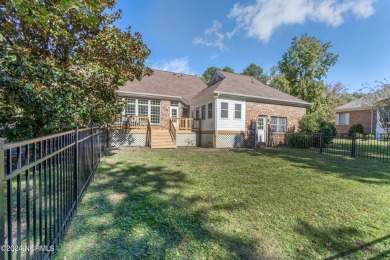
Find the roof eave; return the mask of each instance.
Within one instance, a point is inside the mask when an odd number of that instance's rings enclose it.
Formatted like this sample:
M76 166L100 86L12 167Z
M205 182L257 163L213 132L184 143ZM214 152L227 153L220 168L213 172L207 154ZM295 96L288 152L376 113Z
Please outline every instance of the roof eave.
M215 91L214 93L216 94L223 95L231 97L236 97L244 99L246 101L252 101L256 102L273 104L294 106L305 107L305 108L310 106L313 104L303 101L294 101L282 99L272 98L263 97L257 96L253 96L242 94L229 93L227 92Z
M188 105L188 101L185 99L179 96L174 96L158 94L143 93L139 92L134 92L117 90L116 93L121 96L130 97L139 97L144 98L159 99L166 100L179 101L185 104L186 105Z
M335 108L334 111L337 112L350 112L357 111L370 110L374 110L374 108L370 107L353 107L349 108Z

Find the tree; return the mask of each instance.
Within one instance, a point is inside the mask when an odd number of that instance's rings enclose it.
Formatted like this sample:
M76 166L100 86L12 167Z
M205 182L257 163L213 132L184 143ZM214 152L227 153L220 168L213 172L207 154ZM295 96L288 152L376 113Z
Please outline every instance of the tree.
M211 66L213 67L208 67L204 72L202 75L201 79L203 80L206 85L209 85L211 81L212 78L217 70L221 70L219 68L215 67Z
M269 80L269 76L265 73L264 74L263 69L262 67L255 64L256 63L251 63L250 65L245 68L241 74L244 75L248 75L253 77L265 84L267 84Z
M113 8L115 0L96 1L90 0L80 1L76 0L56 1L43 0L39 1L20 0L1 2L0 8L0 134L11 141L30 138L70 129L74 126L101 125L109 125L117 109L115 90L129 80L139 79L153 72L144 66L144 62L150 51L142 41L142 36L138 33L131 33L130 28L123 31L114 26L114 22L120 18L120 11L110 15L104 12L108 8Z
M217 70L221 70L221 69L217 67L211 66L212 67L208 67L203 73L201 78L206 85L209 85L214 75ZM222 71L233 73L234 73L234 70L231 68L226 66L226 67L223 68Z
M365 105L370 107L377 112L377 119L380 127L384 129L388 136L390 142L390 84L386 82L378 82L377 86L369 88L370 93L364 96L363 99Z
M346 97L349 95L347 91L347 88L340 82L336 82L338 83L330 84L326 84L325 97L325 101L323 114L323 118L327 121L335 123L335 118L334 114L335 114L334 110L335 108L345 104L349 102L348 101Z
M233 73L234 73L234 69L231 68L226 66L226 67L223 68L222 71Z
M363 97L364 95L363 93L359 91L360 92L346 93L346 95L344 97L347 102L350 102Z
M289 84L290 95L291 94L308 102L314 103L308 112L312 112L319 109L324 99L324 95L326 87L322 80L327 76L328 69L335 64L339 56L328 51L333 45L329 42L324 43L314 37L311 37L305 34L299 38L295 37L292 40L290 48L282 55L282 60L278 62L277 68L282 77L285 77Z

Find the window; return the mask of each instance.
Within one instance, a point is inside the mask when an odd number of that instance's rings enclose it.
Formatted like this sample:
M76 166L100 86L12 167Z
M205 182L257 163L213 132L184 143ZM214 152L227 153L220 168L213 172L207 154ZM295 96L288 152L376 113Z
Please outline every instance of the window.
M138 100L138 116L148 116L149 112L148 100Z
M221 118L228 118L228 103L226 102L221 102Z
M348 119L348 113L339 113L339 116L338 125L347 125L349 124Z
M206 107L204 104L201 108L201 116L202 120L204 120L206 116Z
M173 101L171 101L170 106L177 107L179 106L179 102Z
M127 115L135 115L136 113L136 99L131 99L127 98L126 100L125 113Z
M286 118L282 117L271 117L270 128L272 132L285 133L286 131Z
M196 107L195 116L196 114L195 118L198 119L200 118L200 108L198 107Z
M182 111L182 117L188 117L188 108L183 108Z
M242 105L240 104L235 104L235 119L241 119L241 109Z
M153 124L159 124L160 122L160 101L153 101L152 99L151 104L150 123Z
M213 103L208 103L208 117L209 119L213 117Z

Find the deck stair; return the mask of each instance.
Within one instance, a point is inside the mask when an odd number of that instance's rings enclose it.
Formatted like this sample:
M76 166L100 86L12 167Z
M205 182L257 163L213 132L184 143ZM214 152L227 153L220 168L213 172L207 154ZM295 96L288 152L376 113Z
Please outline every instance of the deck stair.
M154 149L175 149L178 147L177 146L171 135L170 131L168 129L160 130L152 129L151 134L151 148Z

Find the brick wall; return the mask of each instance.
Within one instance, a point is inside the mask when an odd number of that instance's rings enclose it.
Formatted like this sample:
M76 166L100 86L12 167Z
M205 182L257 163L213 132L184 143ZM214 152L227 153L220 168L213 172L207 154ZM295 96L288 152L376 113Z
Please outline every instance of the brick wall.
M304 116L306 112L306 108L289 106L282 105L266 104L262 103L246 102L246 130L250 129L252 120L257 120L259 116L267 116L268 124L269 124L271 116L282 117L287 117L287 129L290 130L294 129L298 131L298 123L300 119Z
M279 117L287 117L287 131L297 131L299 127L299 120L304 116L306 112L306 108L289 106L282 105L268 104L261 103L247 102L246 105L246 130L250 129L252 120L256 120L257 122L259 116L267 116L267 132L269 128L270 119L272 116ZM285 134L273 134L273 143L271 143L269 132L265 134L268 136L268 145L277 145L284 144L285 140Z
M361 123L363 125L364 129L364 133L369 134L367 133L371 133L371 121L372 111L370 110L360 110L356 111L350 111L345 113L349 113L349 124L347 125L336 125L336 129L338 133L347 133L352 125ZM373 120L372 131L374 132L376 129L376 118L377 114L375 111L373 114ZM336 115L338 114L340 113L336 113Z
M170 101L165 100L161 100L160 103L160 124L158 125L152 125L150 126L154 129L169 129L170 108Z

